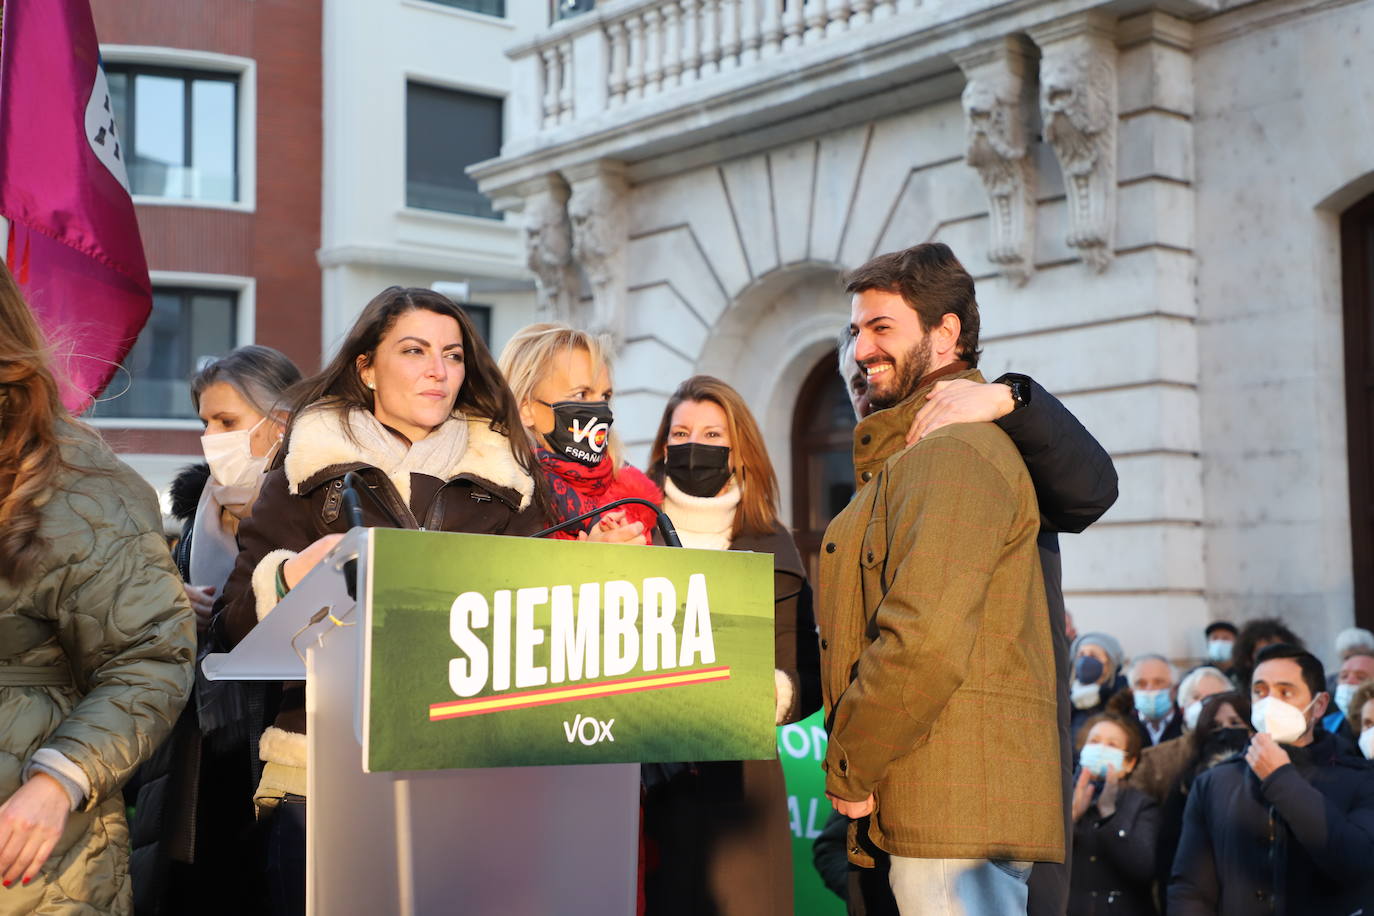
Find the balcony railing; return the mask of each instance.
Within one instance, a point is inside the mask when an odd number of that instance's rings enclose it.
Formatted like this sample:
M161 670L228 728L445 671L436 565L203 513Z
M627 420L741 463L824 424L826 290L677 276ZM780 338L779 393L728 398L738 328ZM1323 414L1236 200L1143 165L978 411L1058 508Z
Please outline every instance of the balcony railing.
M580 114L576 107L588 103L600 110L612 109L687 86L704 83L748 65L786 54L919 7L919 0L645 0L630 0L599 5L595 15L585 15L559 25L541 40L511 52L515 59L537 54L539 99L538 125L542 130L568 123ZM579 81L591 79L594 84L573 86Z

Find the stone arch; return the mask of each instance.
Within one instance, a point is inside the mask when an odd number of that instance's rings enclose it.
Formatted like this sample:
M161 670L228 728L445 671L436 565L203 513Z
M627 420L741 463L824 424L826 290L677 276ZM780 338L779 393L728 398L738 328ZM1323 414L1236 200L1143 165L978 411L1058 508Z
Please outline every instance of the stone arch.
M818 361L834 348L838 333L848 314L840 282L843 272L837 264L813 261L794 264L771 272L744 288L709 332L695 370L722 378L742 393L759 421L779 482L781 494L792 493L791 442L793 415L802 382ZM790 521L790 499L783 499L783 517Z

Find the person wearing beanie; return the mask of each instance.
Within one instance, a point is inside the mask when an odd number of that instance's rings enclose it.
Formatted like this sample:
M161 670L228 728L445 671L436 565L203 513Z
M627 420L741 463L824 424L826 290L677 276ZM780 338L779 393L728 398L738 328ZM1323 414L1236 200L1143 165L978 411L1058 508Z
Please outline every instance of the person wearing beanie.
M1234 667L1233 652L1239 632L1237 627L1229 621L1217 620L1208 624L1204 631L1207 642L1206 656L1210 665L1222 671L1229 676L1233 675Z
M1098 632L1089 632L1078 636L1072 644L1070 653L1073 669L1073 680L1070 691L1071 701L1074 707L1071 718L1071 732L1076 735L1079 729L1086 721L1104 712L1109 699L1127 685L1121 673L1124 653L1118 640L1109 634Z

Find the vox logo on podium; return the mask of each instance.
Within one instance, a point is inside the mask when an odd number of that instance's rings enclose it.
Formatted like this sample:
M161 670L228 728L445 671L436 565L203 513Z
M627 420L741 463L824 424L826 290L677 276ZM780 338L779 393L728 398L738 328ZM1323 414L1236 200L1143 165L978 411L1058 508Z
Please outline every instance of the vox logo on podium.
M563 728L569 744L576 740L587 746L592 746L603 741L615 742L611 730L615 722L614 718L603 721L598 719L578 714L572 722L563 721Z

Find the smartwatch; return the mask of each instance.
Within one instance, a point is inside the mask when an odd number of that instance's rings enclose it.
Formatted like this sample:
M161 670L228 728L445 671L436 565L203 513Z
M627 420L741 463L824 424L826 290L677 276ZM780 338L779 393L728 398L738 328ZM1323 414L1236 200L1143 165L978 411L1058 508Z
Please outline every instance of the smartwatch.
M1032 397L1032 385L1030 377L1017 373L1006 373L995 380L994 384L1004 384L1009 387L1014 404L1013 410L1019 410L1029 405Z

